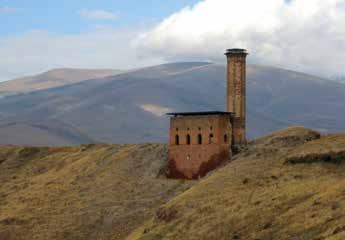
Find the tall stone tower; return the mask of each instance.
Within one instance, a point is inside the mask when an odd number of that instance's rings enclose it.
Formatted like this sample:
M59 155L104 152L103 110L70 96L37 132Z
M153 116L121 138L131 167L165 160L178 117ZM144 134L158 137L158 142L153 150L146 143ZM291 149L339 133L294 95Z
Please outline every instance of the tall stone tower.
M225 54L227 58L227 112L234 112L233 123L233 144L237 145L246 143L246 58L248 54L245 49L228 49Z

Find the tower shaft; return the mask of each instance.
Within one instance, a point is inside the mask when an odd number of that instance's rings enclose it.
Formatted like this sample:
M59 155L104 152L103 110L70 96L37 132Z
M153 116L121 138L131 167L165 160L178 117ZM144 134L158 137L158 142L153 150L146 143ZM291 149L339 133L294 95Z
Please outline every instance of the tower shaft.
M235 145L243 144L246 143L246 58L248 54L245 49L230 49L226 51L227 61L227 112L234 112L233 123L233 140Z

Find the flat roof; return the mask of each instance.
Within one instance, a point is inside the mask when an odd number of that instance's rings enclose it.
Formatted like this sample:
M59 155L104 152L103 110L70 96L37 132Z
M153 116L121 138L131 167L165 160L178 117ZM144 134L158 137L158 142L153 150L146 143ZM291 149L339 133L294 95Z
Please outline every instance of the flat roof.
M179 112L171 113L167 113L167 115L172 116L193 116L210 115L228 115L230 116L235 115L231 112L214 111L206 111L204 112Z

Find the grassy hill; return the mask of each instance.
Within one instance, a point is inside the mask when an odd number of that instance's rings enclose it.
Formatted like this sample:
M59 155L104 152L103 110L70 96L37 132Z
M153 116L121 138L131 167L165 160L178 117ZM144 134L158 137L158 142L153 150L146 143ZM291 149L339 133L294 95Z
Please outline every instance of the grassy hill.
M145 145L91 145L78 147L60 148L39 148L4 146L0 148L0 212L0 239L72 239L122 239L145 220L153 215L155 208L187 188L192 184L177 180L167 180L158 176L165 163L166 147L162 145L147 144Z
M301 128L290 128L249 144L248 149L236 156L236 160L204 179L187 191L174 198L158 210L155 217L148 221L127 239L263 239L311 239L340 240L345 238L345 198L344 194L345 180L344 166L345 158L343 154L338 155L338 161L334 162L320 156L333 156L345 150L345 135L331 136L324 136L320 139L318 133ZM300 159L313 159L313 161L305 161Z
M167 180L163 175L166 164L166 146L159 144L127 145L86 145L78 147L58 148L41 148L6 146L0 147L0 239L141 239L148 240L171 239L306 239L341 240L345 238L345 164L345 135L338 134L322 136L317 132L300 127L295 127L282 130L251 142L226 166L216 170L200 181Z

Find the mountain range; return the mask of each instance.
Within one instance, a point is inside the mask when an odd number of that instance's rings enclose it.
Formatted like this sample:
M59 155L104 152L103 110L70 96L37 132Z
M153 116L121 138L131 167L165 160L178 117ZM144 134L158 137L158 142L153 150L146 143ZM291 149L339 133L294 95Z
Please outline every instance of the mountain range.
M176 111L209 111L225 109L226 66L204 62L179 62L132 70L133 71L64 69L54 70L32 77L0 83L0 92L3 96L0 100L0 144L49 145L49 146L79 144L99 142L118 143L167 142L169 120L165 113ZM290 125L302 125L323 132L340 132L345 128L345 84L293 71L267 66L249 65L247 71L248 138L256 138Z

